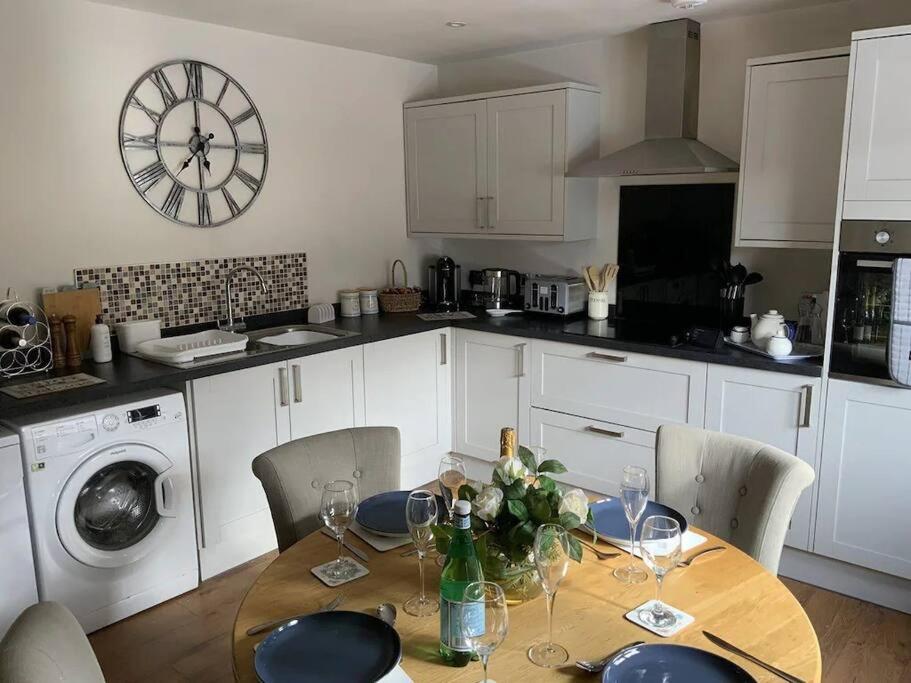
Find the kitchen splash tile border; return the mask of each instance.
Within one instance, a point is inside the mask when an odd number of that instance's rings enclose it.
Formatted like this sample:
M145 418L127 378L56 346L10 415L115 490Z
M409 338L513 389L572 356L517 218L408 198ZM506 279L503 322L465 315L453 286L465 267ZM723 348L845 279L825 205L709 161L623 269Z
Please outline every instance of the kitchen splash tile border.
M207 258L184 261L77 268L73 273L76 287L95 287L100 288L103 320L108 324L147 319L160 319L165 328L212 322L226 317L226 305L224 292L225 278L232 269L241 265L252 266L261 272L269 291L263 295L257 278L247 270L234 276L233 297L235 317L305 308L308 304L307 260L305 251L271 255Z

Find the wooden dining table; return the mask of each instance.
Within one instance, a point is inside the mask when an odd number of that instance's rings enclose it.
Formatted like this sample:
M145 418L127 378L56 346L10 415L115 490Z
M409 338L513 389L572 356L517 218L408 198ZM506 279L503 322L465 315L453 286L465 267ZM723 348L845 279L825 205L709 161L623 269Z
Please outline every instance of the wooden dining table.
M746 554L706 532L695 530L708 541L690 552L716 545L727 545L726 551L713 553L672 571L665 579L662 599L696 618L694 622L670 638L662 638L628 621L623 615L655 596L656 585L653 573L645 583L624 586L612 574L613 569L629 561L628 554L600 561L586 549L581 564L573 563L555 598L553 640L567 648L571 659L564 668L546 669L534 665L526 655L529 645L546 638L546 604L543 596L509 608L509 633L502 645L492 654L489 674L500 683L527 681L601 680L573 666L576 659L598 659L632 641L680 644L714 652L737 663L759 681L781 681L776 676L742 658L718 648L702 634L705 629L770 664L808 682L820 681L822 668L818 639L805 611L784 584ZM392 602L398 610L396 625L403 647L402 669L416 682L475 683L483 677L480 664L473 662L461 669L444 665L438 652L439 615L419 618L405 614L401 604L418 590L418 561L415 556L401 557L408 546L380 553L350 532L345 539L369 555L368 575L333 589L323 585L309 570L336 557L337 543L318 530L279 555L254 582L238 609L233 632L234 673L238 681L255 683L254 646L267 635L246 636L247 629L268 621L320 609L341 593L345 598L339 609L372 613L381 602ZM438 593L440 569L430 558L425 563L428 593ZM598 547L609 552L613 547L599 541Z

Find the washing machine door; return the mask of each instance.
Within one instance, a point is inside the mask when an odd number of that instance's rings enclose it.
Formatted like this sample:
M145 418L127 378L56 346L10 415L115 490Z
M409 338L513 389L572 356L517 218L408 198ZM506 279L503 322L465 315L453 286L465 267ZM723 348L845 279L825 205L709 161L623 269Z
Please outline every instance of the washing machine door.
M59 495L56 513L57 530L62 545L73 558L91 567L119 567L135 562L145 556L163 540L176 519L177 501L177 488L169 472L174 464L162 453L146 444L124 443L109 446L85 458L65 483Z

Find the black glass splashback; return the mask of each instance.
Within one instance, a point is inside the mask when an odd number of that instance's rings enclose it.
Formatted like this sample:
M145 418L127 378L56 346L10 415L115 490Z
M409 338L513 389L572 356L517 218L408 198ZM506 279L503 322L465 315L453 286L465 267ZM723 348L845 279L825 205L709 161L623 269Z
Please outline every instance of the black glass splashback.
M619 317L630 320L662 321L670 325L697 324L719 326L721 282L716 271L719 263L730 259L734 210L735 184L717 184L638 185L620 187L617 304Z

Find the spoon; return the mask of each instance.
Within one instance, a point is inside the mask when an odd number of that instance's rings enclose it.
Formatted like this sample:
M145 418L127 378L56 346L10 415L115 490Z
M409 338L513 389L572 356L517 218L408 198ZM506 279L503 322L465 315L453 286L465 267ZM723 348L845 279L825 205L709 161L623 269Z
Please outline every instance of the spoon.
M376 609L376 615L390 626L394 627L397 615L397 611L394 605L390 603L381 603Z
M598 560L604 560L615 557L619 556L621 554L618 552L605 552L598 549L592 545L586 542L579 539L580 544L591 551L595 554Z
M717 546L708 548L695 553L688 558L679 562L677 566L687 567L697 558L705 554L723 550L726 548L723 546Z

